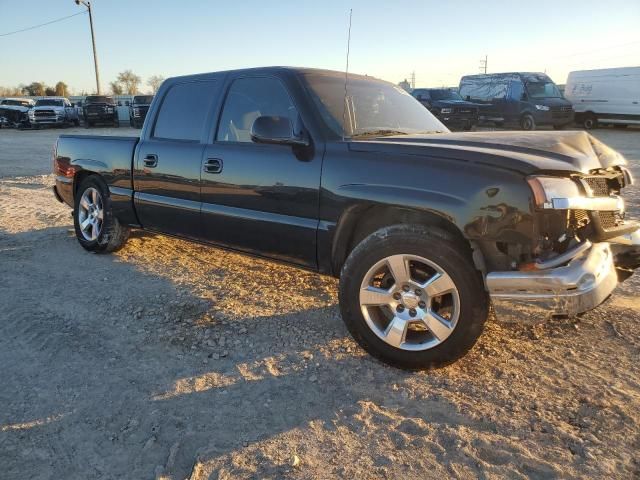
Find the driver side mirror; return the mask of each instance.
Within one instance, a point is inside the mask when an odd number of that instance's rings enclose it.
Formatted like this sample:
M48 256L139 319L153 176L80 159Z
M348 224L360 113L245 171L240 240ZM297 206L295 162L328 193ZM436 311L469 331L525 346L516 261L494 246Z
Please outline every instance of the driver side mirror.
M272 116L260 116L254 122L251 129L251 138L253 142L258 143L282 145L288 145L309 146L309 140L303 135L296 136L293 131L292 123L288 117Z

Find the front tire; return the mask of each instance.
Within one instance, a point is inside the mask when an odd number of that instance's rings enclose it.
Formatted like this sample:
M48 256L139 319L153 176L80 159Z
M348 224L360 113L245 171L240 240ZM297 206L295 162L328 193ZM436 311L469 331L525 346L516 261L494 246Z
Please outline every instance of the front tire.
M527 131L532 131L536 129L536 124L533 115L527 113L522 116L520 122L521 129Z
M89 251L97 253L107 253L115 251L123 247L129 236L129 228L123 225L113 216L112 205L108 188L102 179L97 176L90 176L81 182L74 200L74 225L76 236L82 247Z
M422 369L444 366L462 357L475 343L482 332L488 315L488 299L480 275L474 267L468 246L448 233L437 228L418 225L396 225L381 229L367 237L351 252L341 271L339 296L343 321L354 338L368 353L388 364L407 369Z

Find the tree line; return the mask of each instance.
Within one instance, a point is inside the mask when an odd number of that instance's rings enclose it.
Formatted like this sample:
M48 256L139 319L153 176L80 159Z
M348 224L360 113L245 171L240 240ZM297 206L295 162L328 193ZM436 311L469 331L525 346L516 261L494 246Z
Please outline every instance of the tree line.
M26 85L22 84L15 87L4 87L0 86L0 97L39 96L59 96L66 97L71 94L68 85L62 81L57 82L54 87L47 85L43 82L36 81ZM142 78L130 70L126 70L119 73L116 79L109 84L111 93L115 95L120 95L124 94L133 95L140 93L140 88L142 84ZM146 84L150 88L152 93L155 94L165 78L156 74L147 79ZM87 94L82 91L82 95Z

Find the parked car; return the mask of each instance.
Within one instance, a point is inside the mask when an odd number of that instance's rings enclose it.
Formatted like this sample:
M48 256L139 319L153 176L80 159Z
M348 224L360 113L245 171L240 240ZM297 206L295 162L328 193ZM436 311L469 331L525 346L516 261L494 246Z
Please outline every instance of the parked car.
M557 87L547 75L542 73L534 73L514 72L492 74L470 75L462 77L459 88L460 95L467 100L482 104L480 111L480 120L494 123L498 127L507 126L518 127L524 130L535 130L537 126L551 126L556 129L562 129L573 122L573 110L570 102L564 98Z
M37 100L34 107L28 111L29 122L33 128L39 128L42 126L67 126L71 124L79 126L79 118L76 110L68 99L61 97L48 97Z
M414 90L410 93L442 122L450 129L463 130L471 130L478 122L478 105L464 100L456 91L446 88L419 88Z
M573 105L575 112L575 121L588 129L596 128L600 124L610 124L615 126L624 127L631 125L640 125L640 67L628 67L578 71L570 72L565 89L565 96Z
M148 110L153 99L153 95L136 95L133 99L129 106L129 113L130 125L135 128L141 128L143 124L147 114Z
M271 67L172 78L164 82L154 100L139 138L61 135L54 149L55 196L72 207L76 235L81 247L92 252L111 252L125 245L131 228L140 228L285 262L340 278L339 297L342 319L362 348L388 363L407 368L431 367L456 361L472 347L483 330L491 302L498 317L523 322L555 315L575 315L596 307L614 291L619 277L624 280L640 263L640 234L638 224L625 219L621 191L632 182L624 157L584 132L451 132L408 93L385 81L349 74L345 93L345 73L320 70ZM244 302L254 301L248 291Z
M83 117L86 128L92 127L97 124L108 124L119 128L119 122L116 102L112 96L92 95L86 97L83 103Z
M9 127L18 127L23 128L29 125L28 111L34 107L35 103L32 99L17 97L19 98L5 98L0 101L0 126Z

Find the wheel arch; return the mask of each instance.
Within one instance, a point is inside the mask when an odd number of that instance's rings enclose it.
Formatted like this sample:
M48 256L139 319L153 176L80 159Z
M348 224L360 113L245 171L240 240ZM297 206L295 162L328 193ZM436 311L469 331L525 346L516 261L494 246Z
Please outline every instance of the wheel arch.
M334 275L338 276L342 266L353 249L366 237L379 229L393 225L404 224L417 224L437 227L449 233L458 241L460 245L467 248L478 270L485 271L484 262L480 249L471 241L466 238L458 226L444 213L437 211L419 209L410 207L369 204L359 204L352 206L343 212L338 222L332 244L332 268Z

